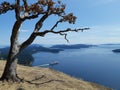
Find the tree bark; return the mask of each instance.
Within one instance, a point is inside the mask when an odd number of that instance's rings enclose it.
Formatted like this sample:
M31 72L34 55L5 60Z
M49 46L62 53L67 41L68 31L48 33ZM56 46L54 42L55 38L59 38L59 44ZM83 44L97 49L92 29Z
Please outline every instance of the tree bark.
M16 21L13 28L11 37L10 41L11 39L11 44L9 52L7 59L6 65L4 71L2 75L1 80L17 82L21 80L18 78L16 68L17 70L17 64L18 60L17 57L20 52L20 47L18 41L19 29L21 25L22 21Z
M11 47L10 50L7 60L5 68L2 76L1 79L1 80L5 81L3 80L8 81L10 81L17 82L21 80L18 78L16 68L17 70L17 64L18 60L17 57L19 50L19 48L18 47L14 48ZM14 53L13 54L13 52L14 52Z

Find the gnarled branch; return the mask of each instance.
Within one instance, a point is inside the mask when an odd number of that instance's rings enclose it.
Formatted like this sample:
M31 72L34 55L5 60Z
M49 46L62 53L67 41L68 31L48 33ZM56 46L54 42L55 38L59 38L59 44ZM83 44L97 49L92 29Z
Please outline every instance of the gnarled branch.
M25 10L27 10L28 6L27 0L23 0Z
M20 0L16 0L15 6L15 10L16 18L18 21L20 18Z
M45 34L46 35L48 33L61 34L61 33L70 32L76 32L80 31L84 32L82 31L87 30L91 28L86 28L74 29L69 28L65 30L56 31L50 30L46 30L42 32L35 32L33 33L37 36L42 36L43 38Z
M43 24L44 20L46 20L46 18L50 15L46 14L44 15L43 16L37 23L36 23L34 31L26 41L21 44L21 46L20 50L24 49L25 48L33 42L36 37L36 34L35 36L34 32L38 32L42 26L42 22Z
M27 16L23 18L20 19L23 21L25 21L26 19L30 19L28 20L33 19L34 19L38 17L39 15L40 14L35 14L37 15Z
M52 31L56 28L54 27L58 27L56 26L61 22L62 22L61 18L60 20L56 22L54 26L50 29Z
M43 37L48 33L58 34L64 36L65 40L67 40L68 43L69 41L67 38L67 33L65 32L76 32L80 31L84 32L82 31L87 30L91 28L87 28L73 29L69 28L65 30L56 31L50 30L46 30L42 32L34 32L34 35L37 36L42 36Z

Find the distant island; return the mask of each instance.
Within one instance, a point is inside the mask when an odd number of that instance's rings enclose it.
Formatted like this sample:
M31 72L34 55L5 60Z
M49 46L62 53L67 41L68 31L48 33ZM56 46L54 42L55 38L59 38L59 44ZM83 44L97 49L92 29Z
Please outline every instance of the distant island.
M76 49L87 48L92 47L97 45L92 45L82 44L78 44L68 45L62 44L64 45L54 45L51 47L50 48L63 49Z
M43 52L56 53L56 54L60 52L61 51L65 50L66 49L75 49L88 48L96 45L92 45L80 44L66 45L54 45L48 48L40 45L38 44L33 44L27 47L27 48L22 51L18 57L18 63L24 65L31 66L34 60L34 59L32 55L39 52ZM0 59L2 60L6 60L7 58L8 53L9 51L9 47L3 47L1 48L0 49Z
M115 49L111 51L115 52L113 53L120 53L120 49Z
M34 60L33 56L31 55L38 52L46 52L55 53L59 53L59 52L64 50L60 49L56 49L48 48L42 46L38 44L33 44L27 47L27 48L22 51L18 57L18 63L24 65L30 66ZM5 48L0 48L0 59L2 60L6 60L7 58L8 53L9 51L9 47L3 47Z
M99 44L102 45L120 45L119 43L117 44Z

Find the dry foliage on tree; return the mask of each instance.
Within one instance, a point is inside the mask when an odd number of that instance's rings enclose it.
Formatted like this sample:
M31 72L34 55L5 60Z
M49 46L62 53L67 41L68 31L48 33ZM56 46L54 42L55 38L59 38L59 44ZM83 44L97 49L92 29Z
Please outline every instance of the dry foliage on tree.
M4 14L11 10L15 12L15 16L16 20L13 27L11 36L10 41L11 42L10 49L7 60L6 66L2 76L1 79L2 80L20 81L19 77L18 79L16 68L17 68L17 57L21 51L33 42L37 36L41 36L42 37L46 35L48 33L58 34L64 36L64 38L68 41L67 37L66 39L67 33L68 32L76 32L86 30L90 29L89 28L85 28L73 29L69 28L61 30L55 30L55 29L58 25L59 24L64 22L68 22L70 24L75 24L76 18L77 17L72 14L74 13L68 13L68 15L65 11L66 5L64 4L59 0L36 0L38 1L32 4L28 4L30 3L26 0L15 0L15 3L10 4L12 3L6 1L0 4L0 14ZM19 43L18 39L20 31L19 30L21 26L21 24L27 20L37 19L35 18L39 18L35 25L33 32L31 32L31 34L27 40L20 44ZM47 30L41 31L42 26L44 21L52 15L54 15L60 17L60 18L52 27Z

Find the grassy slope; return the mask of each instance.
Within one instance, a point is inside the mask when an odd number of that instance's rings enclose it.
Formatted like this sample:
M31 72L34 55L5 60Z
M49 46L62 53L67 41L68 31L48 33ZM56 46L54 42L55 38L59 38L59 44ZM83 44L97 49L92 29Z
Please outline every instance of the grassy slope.
M9 82L3 82L5 83L0 82L0 90L110 90L110 89L93 83L88 82L81 80L76 79L69 76L60 72L50 69L46 68L30 67L29 67L18 65L18 75L22 78L24 78L25 82L21 83L14 83L14 84L11 82L7 83ZM2 74L5 63L5 61L1 61L0 59L0 77L1 75Z

